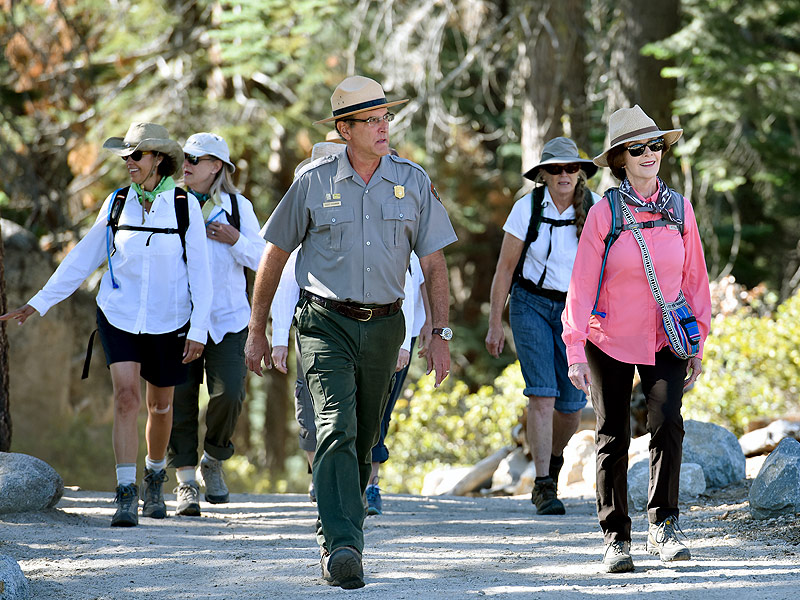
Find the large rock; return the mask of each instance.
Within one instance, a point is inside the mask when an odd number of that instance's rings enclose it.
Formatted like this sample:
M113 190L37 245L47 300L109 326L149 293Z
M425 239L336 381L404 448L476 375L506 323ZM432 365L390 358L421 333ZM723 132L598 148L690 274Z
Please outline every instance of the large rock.
M745 434L739 438L740 445L746 457L750 457L768 453L775 449L780 441L786 437L790 437L796 440L800 440L800 422L794 422L786 420L777 420L764 427Z
M792 514L800 512L800 442L788 437L783 439L765 461L750 489L749 496L750 510L754 518L764 519L786 514Z
M722 488L746 478L746 459L738 440L735 435L719 425L691 420L684 421L685 436L683 442L683 463L698 463L703 470L707 487L711 489Z
M62 496L64 489L63 481L59 474L45 462L34 457L22 454L0 452L0 514L43 510L55 506Z
M591 484L595 479L595 435L593 430L582 430L573 435L563 452L564 464L560 473L558 485L562 488L568 485L585 481ZM589 473L584 473L588 466Z
M27 600L30 596L29 584L16 561L9 556L0 554L0 600Z
M645 457L639 459L630 466L628 472L628 505L639 511L645 510L647 505L649 478L649 459ZM681 466L679 485L679 500L684 502L695 498L707 489L702 467L697 464L684 462Z

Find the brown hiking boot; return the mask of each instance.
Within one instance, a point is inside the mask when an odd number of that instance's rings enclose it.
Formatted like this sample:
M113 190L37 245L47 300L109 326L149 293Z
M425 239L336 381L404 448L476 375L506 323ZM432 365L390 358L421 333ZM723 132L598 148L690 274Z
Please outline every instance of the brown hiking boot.
M336 548L331 554L322 547L320 561L323 579L330 585L342 587L344 589L356 589L364 587L361 553L351 546Z
M565 514L565 508L563 504L557 497L557 491L556 484L552 478L548 477L540 481L535 482L531 497L531 502L537 507L537 514L542 515L561 515Z

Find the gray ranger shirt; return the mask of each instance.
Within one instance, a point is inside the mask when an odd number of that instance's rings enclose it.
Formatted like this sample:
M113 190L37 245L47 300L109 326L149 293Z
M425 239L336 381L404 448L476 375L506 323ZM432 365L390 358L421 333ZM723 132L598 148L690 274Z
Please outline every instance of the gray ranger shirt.
M403 297L403 288L411 250L422 258L457 240L454 230L426 172L416 163L390 155L383 156L378 168L367 185L351 166L346 151L336 155L324 157L308 165L297 177L270 217L265 227L264 238L289 253L302 244L297 260L295 274L299 287L324 298L365 304L388 304Z

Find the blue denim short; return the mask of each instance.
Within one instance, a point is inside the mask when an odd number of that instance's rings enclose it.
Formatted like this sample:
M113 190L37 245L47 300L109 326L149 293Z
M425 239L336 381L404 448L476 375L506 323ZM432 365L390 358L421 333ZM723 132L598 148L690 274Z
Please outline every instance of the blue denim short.
M568 415L579 411L588 403L585 394L574 386L568 378L568 366L565 346L561 337L562 331L561 315L564 309L565 303L530 293L519 286L513 285L509 308L509 318L517 353L526 387L524 391L525 396L555 397L555 410Z

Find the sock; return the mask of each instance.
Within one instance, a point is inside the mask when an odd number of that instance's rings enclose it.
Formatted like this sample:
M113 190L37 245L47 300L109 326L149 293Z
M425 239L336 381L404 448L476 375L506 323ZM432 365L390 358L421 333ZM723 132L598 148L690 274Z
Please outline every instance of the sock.
M564 463L564 459L563 455L557 456L551 454L549 468L549 476L555 480L553 481L558 481L560 471Z
M539 477L535 477L535 481L536 483L540 483L546 480L551 479L551 478L548 474L548 476Z
M167 464L166 458L162 458L161 460L157 461L152 460L149 456L146 456L146 468L152 471L157 472L166 469L166 462Z
M211 456L206 452L204 451L203 457L202 458L202 462L210 463L214 463L223 462Z
M124 463L116 465L116 470L117 484L120 486L124 486L133 484L136 482L137 474L137 468L136 463Z
M196 467L191 466L189 467L183 467L176 469L176 477L179 484L196 483Z

